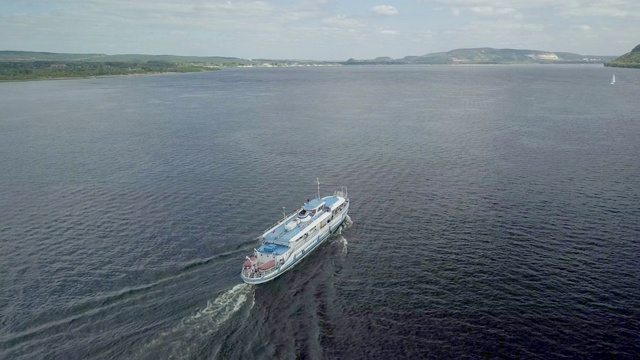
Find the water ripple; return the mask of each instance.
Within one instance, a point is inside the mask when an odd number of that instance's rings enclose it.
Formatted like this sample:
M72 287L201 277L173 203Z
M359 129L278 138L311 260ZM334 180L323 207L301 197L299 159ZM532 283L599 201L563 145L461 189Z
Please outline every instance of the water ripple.
M368 67L322 69L238 69L204 74L0 84L0 154L0 343L0 358L351 358L551 358L634 357L639 351L640 267L636 258L640 250L639 123L635 119L640 73L620 69L621 86L611 89L607 67L522 67ZM314 178L321 177L323 194L343 185L349 186L352 222L298 266L272 283L252 288L239 284L239 263L259 242L260 232L280 217L283 205L290 212L315 193Z

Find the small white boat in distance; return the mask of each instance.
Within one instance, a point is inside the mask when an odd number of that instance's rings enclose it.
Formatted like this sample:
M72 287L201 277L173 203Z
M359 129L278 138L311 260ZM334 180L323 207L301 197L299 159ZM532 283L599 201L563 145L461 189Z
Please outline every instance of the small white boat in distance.
M612 78L611 85L615 84L616 80L615 78L615 74L613 74Z
M241 277L244 282L250 284L258 284L271 281L299 263L339 228L345 219L349 208L349 201L346 187L343 187L332 195L320 198L319 181L317 198L308 200L295 212L287 216L286 212L283 219L266 230L262 236L263 243L251 256L247 256L242 268Z

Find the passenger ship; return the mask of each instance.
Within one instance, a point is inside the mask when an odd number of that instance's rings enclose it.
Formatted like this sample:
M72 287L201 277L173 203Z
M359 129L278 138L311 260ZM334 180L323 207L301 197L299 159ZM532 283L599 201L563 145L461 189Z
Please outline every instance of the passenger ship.
M335 231L339 228L347 216L349 205L347 188L343 187L332 195L320 198L319 181L318 182L318 194L316 198L307 201L296 211L266 230L262 236L263 243L258 249L254 249L252 256L247 256L242 269L241 277L247 284L258 284L271 281L296 265L307 256Z

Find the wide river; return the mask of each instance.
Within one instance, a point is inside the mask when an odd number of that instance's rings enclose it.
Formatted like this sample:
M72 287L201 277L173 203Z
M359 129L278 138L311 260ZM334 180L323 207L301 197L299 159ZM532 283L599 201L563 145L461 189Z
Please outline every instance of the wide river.
M0 83L0 359L189 359L228 358L232 359L561 358L639 357L640 344L640 70L571 65L489 66L355 66L316 68L247 68L192 74ZM349 223L308 258L276 281L257 286L242 284L239 274L243 260L258 244L262 231L280 218L283 205L290 212L316 193L316 177L323 195L347 185L351 202Z

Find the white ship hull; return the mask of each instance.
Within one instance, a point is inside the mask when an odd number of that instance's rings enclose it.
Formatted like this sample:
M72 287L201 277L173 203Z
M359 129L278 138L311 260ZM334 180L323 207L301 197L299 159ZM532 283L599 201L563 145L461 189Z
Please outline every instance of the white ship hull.
M261 284L272 280L283 274L297 265L310 254L341 226L347 216L349 203L346 192L338 192L333 196L314 199L308 202L297 212L287 217L264 233L262 246L254 251L254 256L246 259L241 272L241 277L247 284Z

